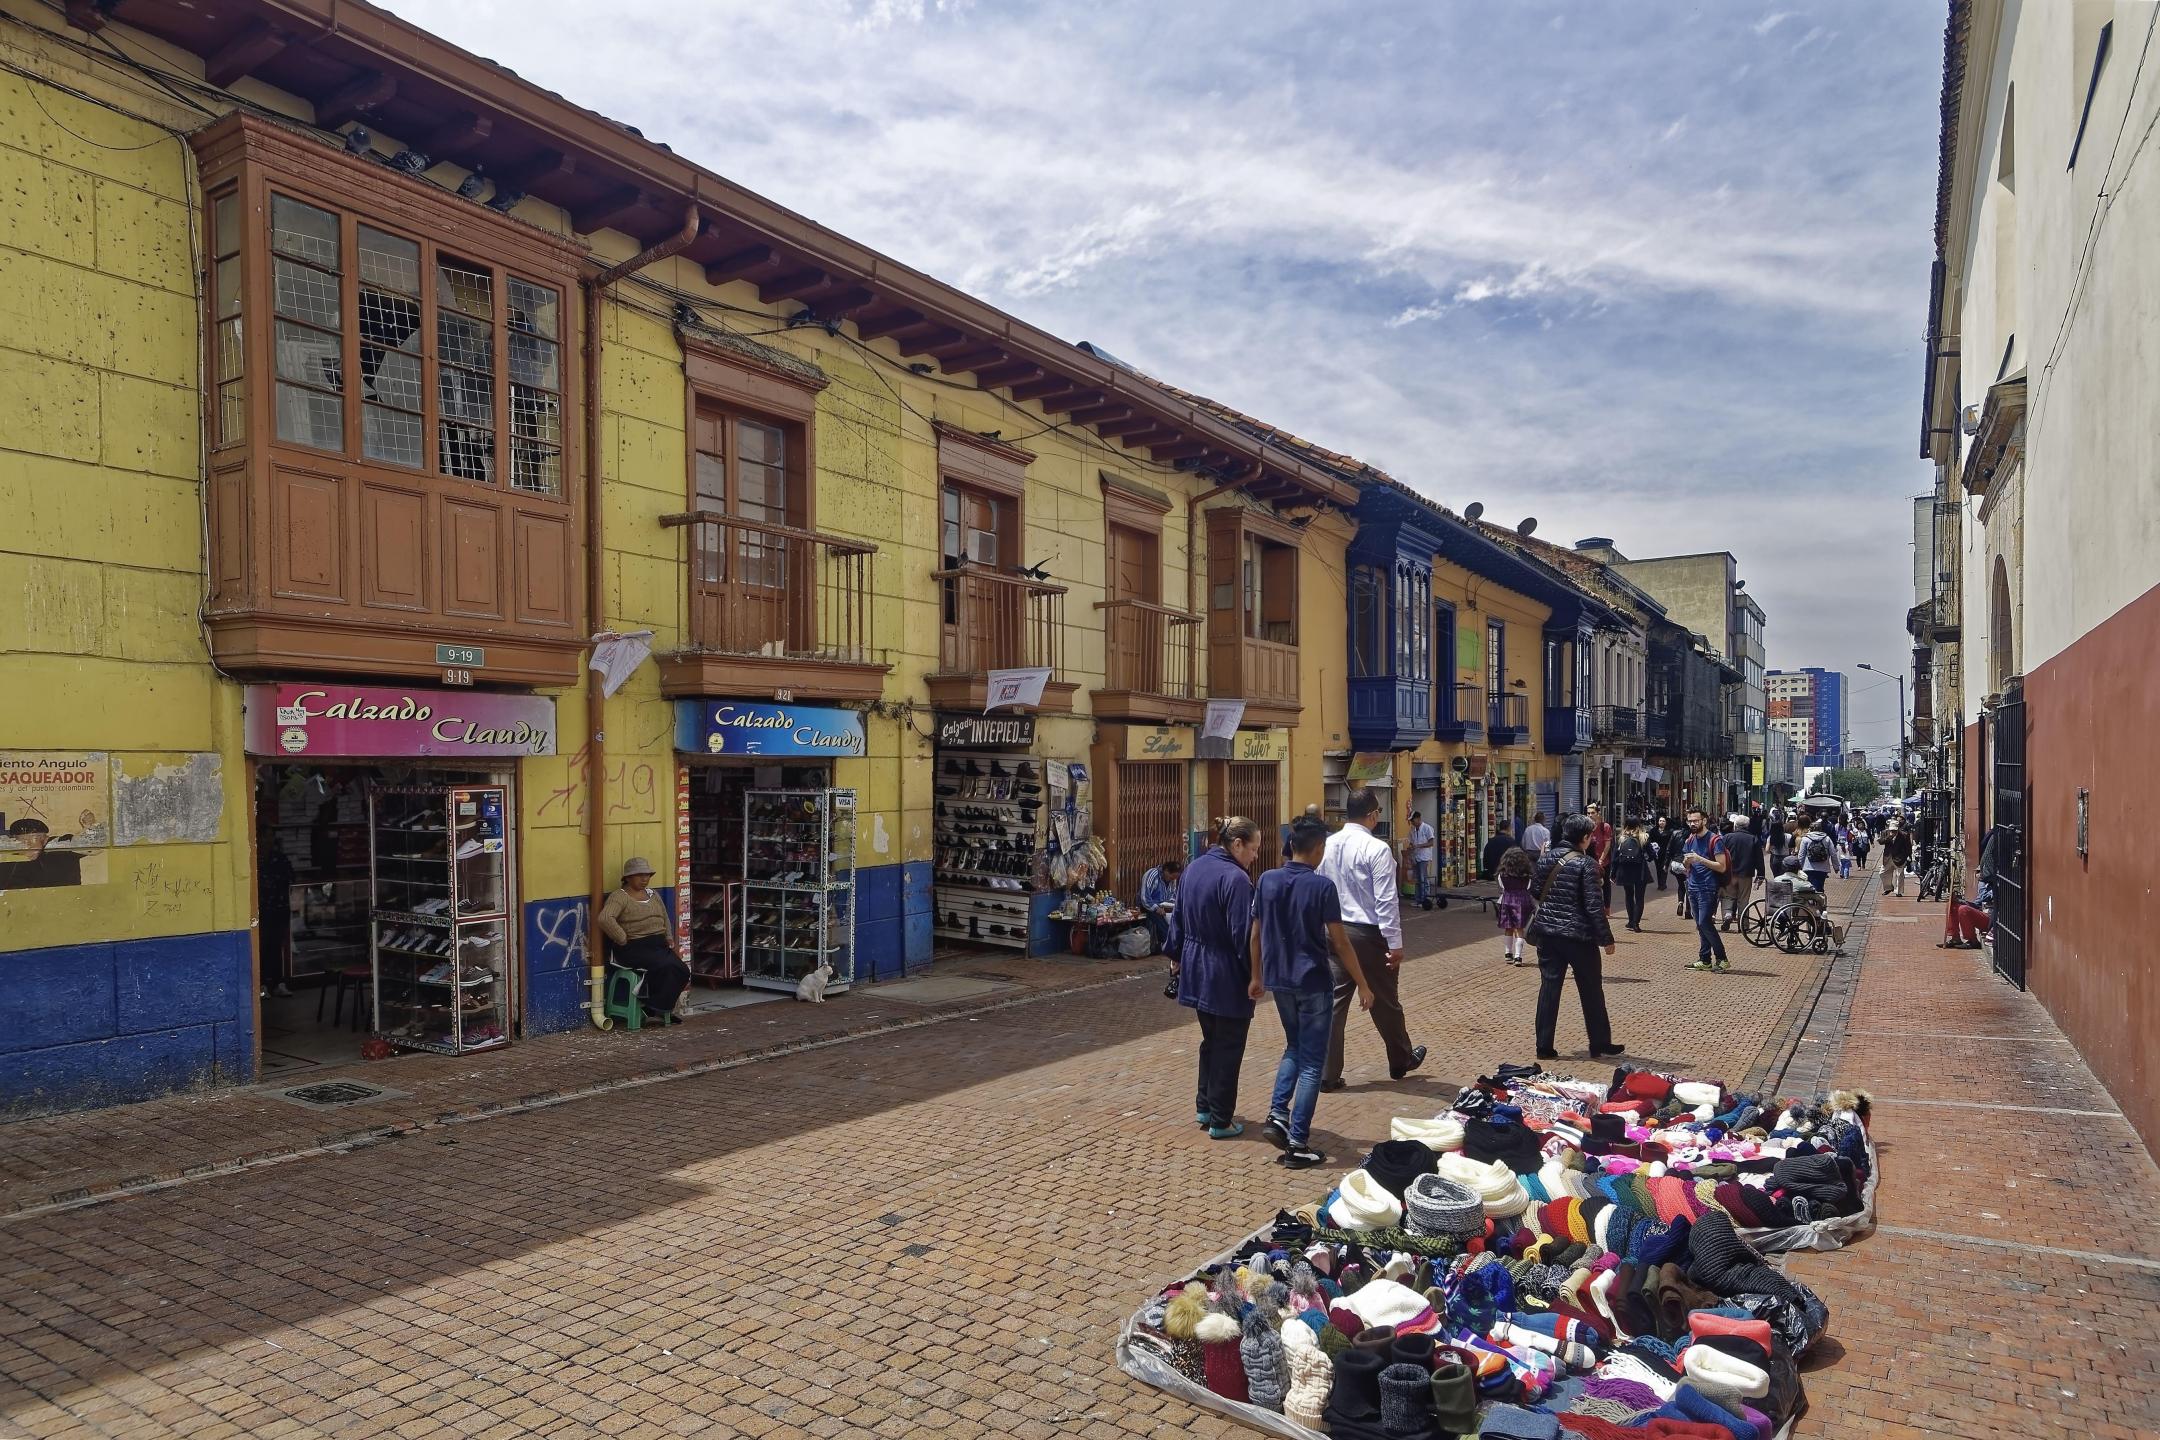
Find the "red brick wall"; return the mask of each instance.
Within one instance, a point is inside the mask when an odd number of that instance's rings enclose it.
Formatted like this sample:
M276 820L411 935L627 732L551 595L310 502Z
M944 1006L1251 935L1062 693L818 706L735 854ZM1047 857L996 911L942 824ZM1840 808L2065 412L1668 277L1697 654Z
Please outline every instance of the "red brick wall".
M2151 1148L2160 1149L2160 929L2160 892L2149 842L2154 814L2152 779L2160 748L2160 668L2160 587L2155 587L2026 677L2029 785L2027 986L2041 999ZM2079 788L2090 790L2089 855L2081 859L2076 850L2076 805Z

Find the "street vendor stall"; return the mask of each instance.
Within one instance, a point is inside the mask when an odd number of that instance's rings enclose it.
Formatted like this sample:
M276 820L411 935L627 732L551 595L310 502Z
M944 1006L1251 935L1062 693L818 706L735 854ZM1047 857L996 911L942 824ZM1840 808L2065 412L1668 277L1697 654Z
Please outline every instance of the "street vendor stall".
M1287 1440L1426 1440L1479 1434L1525 1440L1622 1440L1631 1435L1718 1440L1777 1440L1806 1407L1797 1362L1827 1328L1830 1311L1814 1293L1764 1260L1766 1252L1840 1246L1872 1225L1876 1155L1866 1133L1867 1097L1840 1091L1819 1103L1760 1100L1711 1081L1622 1068L1606 1084L1547 1074L1535 1066L1506 1066L1461 1091L1444 1114L1395 1119L1389 1137L1315 1202L1290 1209L1156 1294L1126 1323L1117 1347L1121 1366L1137 1378Z

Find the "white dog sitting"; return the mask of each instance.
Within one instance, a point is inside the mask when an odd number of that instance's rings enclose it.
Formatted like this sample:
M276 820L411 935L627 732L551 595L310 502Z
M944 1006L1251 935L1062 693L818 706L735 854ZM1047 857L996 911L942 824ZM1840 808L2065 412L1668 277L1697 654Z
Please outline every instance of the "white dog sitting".
M813 1003L823 1003L827 985L834 973L833 966L828 962L821 962L814 970L804 976L799 982L795 993L798 1000Z

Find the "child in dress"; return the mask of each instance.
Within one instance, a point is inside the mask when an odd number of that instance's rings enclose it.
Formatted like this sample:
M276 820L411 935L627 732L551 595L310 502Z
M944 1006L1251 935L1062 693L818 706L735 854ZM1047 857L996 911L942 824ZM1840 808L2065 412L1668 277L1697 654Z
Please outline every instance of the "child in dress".
M1520 847L1512 847L1503 854L1494 872L1501 887L1501 895L1495 908L1498 924L1503 934L1503 956L1511 966L1522 966L1523 932L1528 923L1532 909L1531 884L1535 873L1532 857Z

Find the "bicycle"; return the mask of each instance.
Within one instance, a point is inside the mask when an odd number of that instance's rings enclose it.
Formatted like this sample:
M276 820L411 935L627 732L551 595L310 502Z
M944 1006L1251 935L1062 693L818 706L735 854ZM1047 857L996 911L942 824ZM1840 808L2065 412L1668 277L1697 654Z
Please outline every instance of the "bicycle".
M1943 849L1937 849L1931 853L1927 868L1920 881L1919 898L1923 901L1947 901L1951 889L1952 869L1948 852Z

